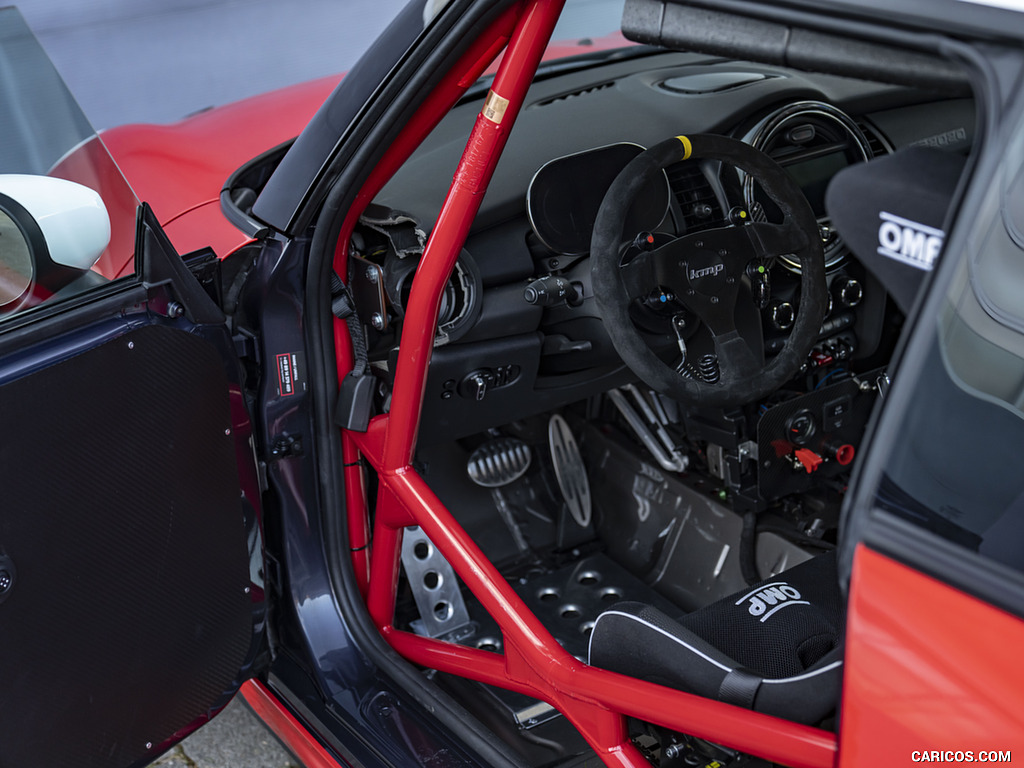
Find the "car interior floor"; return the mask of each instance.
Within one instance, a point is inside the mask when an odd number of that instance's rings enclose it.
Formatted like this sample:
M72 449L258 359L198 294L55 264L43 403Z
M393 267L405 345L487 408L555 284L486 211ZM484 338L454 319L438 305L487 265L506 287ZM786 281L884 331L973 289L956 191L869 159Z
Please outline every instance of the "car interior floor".
M591 633L600 614L618 604L642 603L676 619L747 586L739 560L744 532L742 516L715 499L720 492L702 473L671 473L659 467L607 397L595 397L552 413L545 413L459 440L420 445L414 464L430 486L560 645L583 662L589 661ZM451 567L418 529L406 529L402 558L404 578L398 598L396 627L496 653L503 652L502 632L477 599L461 587ZM511 746L530 765L542 765L590 752L580 733L552 706L522 694L428 669L424 674L444 688ZM758 534L756 553L759 575L768 577L832 548L826 539L803 540L799 545L770 528ZM649 726L632 720L633 738L642 749ZM703 745L704 758L727 757L717 746ZM665 736L650 736L650 744L665 743Z

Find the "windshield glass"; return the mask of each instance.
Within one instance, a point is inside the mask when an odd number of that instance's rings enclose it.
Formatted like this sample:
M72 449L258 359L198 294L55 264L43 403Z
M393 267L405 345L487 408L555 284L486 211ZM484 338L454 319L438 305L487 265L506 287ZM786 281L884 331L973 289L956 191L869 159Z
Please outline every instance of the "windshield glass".
M621 32L621 19L625 0L567 0L549 42L537 71L538 78L586 67L597 61L623 56L641 55L645 52L651 50L651 46L641 46L626 39ZM476 99L485 94L497 71L502 57L502 52L466 95L466 99Z
M619 33L621 22L624 0L567 0L562 13L552 35L552 46L571 42L586 45L586 41L596 41L609 36L618 37L619 45L629 44Z
M107 279L131 273L133 260L135 216L138 201L108 152L18 10L8 7L0 9L0 128L4 140L0 145L0 174L21 174L56 177L76 182L98 192L109 214L111 229L110 243L90 271Z

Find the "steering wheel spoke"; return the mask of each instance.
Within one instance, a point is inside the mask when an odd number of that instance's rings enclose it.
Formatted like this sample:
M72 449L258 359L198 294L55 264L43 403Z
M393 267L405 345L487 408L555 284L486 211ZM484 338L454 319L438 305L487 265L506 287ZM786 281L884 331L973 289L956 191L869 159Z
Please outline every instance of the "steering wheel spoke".
M797 254L808 246L808 235L788 220L782 224L776 224L765 222L751 223L740 228L747 238L751 250L755 257L764 260L772 259L784 254Z
M735 328L725 333L714 335L714 345L723 377L727 383L738 380L747 380L756 375L763 366L748 343Z
M686 257L688 250L687 238L678 238L652 251L643 251L635 254L628 263L620 268L619 277L630 301L645 298L659 288L666 288L680 296L687 291L688 285L686 276L688 263Z
M619 277L630 301L641 299L651 293L658 284L653 253L647 252L642 252L637 254L626 264L620 268Z

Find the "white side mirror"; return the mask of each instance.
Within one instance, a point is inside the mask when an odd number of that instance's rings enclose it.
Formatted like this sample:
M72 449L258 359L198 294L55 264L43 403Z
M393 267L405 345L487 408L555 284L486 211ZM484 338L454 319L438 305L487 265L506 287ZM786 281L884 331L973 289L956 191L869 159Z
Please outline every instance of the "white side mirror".
M99 194L90 188L60 178L26 175L0 175L0 314L45 301L89 271L108 246L111 234L109 215Z
M51 258L56 264L80 270L88 270L94 265L109 243L111 232L109 215L100 195L88 187L62 179L44 176L0 174L0 195L5 195L24 208L35 221L41 231Z

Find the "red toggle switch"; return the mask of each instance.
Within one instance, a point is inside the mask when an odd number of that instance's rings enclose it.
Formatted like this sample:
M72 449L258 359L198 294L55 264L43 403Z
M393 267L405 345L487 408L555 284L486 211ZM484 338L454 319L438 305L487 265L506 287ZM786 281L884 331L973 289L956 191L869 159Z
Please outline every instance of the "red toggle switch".
M810 355L811 361L815 367L822 367L831 363L834 362L834 357L831 353L819 348L814 348Z
M823 462L822 457L810 449L804 448L799 448L794 453L795 457L804 467L807 473L813 473Z

